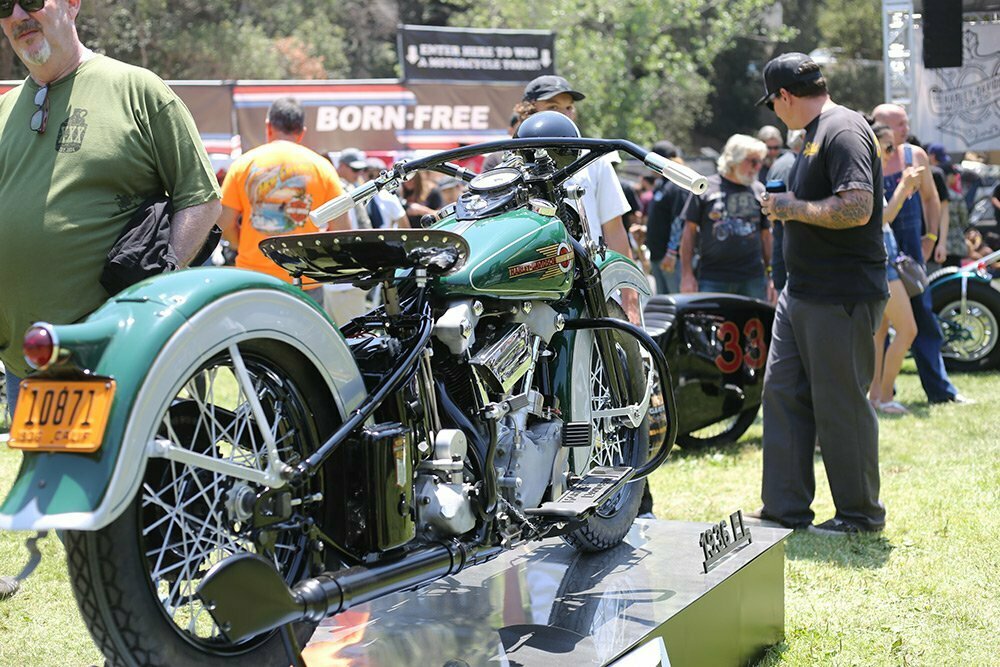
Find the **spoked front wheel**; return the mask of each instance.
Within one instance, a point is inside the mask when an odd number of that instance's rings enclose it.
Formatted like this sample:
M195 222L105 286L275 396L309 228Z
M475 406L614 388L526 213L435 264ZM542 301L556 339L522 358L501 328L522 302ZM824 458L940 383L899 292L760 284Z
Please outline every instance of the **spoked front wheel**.
M610 416L602 414L623 406L617 405L612 393L609 362L602 356L595 331L588 359L577 366L578 372L584 368L589 369L592 447L585 471L604 466L629 466L638 469L648 458L648 416L636 427L624 416ZM602 505L582 526L566 536L566 540L582 551L602 551L615 546L623 540L636 519L646 480L626 484L620 491ZM610 363L619 364L625 371L630 402L640 399L645 391L646 371L637 342L625 334L615 332L610 335L616 357ZM609 302L609 315L627 321L624 311L614 302Z
M268 496L268 487L258 480L275 452L282 463L292 466L316 448L319 438L333 428L329 418L317 418L335 411L330 405L314 405L316 384L294 352L275 344L255 341L233 346L207 360L179 382L150 438L158 441L163 452L169 446L206 457L195 465L179 462L185 457L149 458L139 493L126 511L107 527L95 532L68 532L66 538L70 577L81 613L94 639L111 665L256 665L289 664L279 636L272 632L239 644L230 644L194 592L211 566L236 553L251 552L266 556L290 583L307 572L309 564L308 526L322 519L323 479L319 475L300 488L282 488L287 497ZM303 625L297 629L302 642L314 628Z
M940 321L945 339L942 352L946 366L951 371L967 372L1000 368L1000 292L990 285L970 280L966 283L966 292L964 300L960 281L954 280L932 289L933 309Z

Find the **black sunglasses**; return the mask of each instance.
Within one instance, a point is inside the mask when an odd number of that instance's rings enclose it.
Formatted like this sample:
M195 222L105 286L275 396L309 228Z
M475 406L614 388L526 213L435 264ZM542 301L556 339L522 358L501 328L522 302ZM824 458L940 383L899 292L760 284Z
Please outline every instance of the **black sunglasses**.
M11 0L0 0L0 18L7 18L12 15L15 4L19 4L25 12L35 12L40 10L45 6L46 0L21 0L17 1Z
M769 94L764 103L764 104L770 111L774 112L774 100L779 96L778 92Z
M44 133L46 129L49 109L48 92L48 85L43 85L37 91L34 98L34 102L37 108L30 120L30 129L39 134Z

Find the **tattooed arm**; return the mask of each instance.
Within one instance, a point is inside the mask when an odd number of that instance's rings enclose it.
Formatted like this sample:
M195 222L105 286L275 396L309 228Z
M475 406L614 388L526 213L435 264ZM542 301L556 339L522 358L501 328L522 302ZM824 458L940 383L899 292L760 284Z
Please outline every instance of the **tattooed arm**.
M848 190L819 201L806 201L800 200L790 193L780 193L770 194L762 202L762 211L773 220L792 220L829 229L839 230L861 226L867 223L871 216L873 208L873 196L871 192L860 190Z

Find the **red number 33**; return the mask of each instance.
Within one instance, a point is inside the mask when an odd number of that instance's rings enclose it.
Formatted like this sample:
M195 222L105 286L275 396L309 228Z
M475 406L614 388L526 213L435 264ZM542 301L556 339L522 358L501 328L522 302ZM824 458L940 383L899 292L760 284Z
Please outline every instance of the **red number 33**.
M715 362L720 371L726 374L736 372L745 362L748 368L759 369L763 367L766 361L767 347L764 337L764 326L759 318L752 318L745 323L742 331L746 349L741 346L740 331L736 324L730 321L725 321L717 331L717 338L722 342L723 348L722 352L715 358Z

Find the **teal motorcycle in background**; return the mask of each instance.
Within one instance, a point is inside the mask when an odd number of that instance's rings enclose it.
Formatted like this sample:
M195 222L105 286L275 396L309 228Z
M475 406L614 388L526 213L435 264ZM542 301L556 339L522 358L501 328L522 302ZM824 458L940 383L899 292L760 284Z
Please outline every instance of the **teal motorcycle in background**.
M153 278L122 291L79 325L36 324L25 336L25 353L38 371L23 381L9 442L24 453L23 466L0 510L0 530L63 530L70 576L81 614L109 665L288 665L320 619L390 593L420 587L527 541L559 535L582 551L602 551L620 543L634 521L647 475L666 459L678 432L671 381L662 349L641 328L627 322L620 303L623 290L648 298L648 282L635 264L592 239L573 175L614 150L627 153L684 187L703 192L706 180L627 141L584 139L547 113L533 115L526 137L448 151L397 165L374 180L312 212L317 220L332 219L423 169L468 180L469 190L426 229L335 232L267 239L261 248L294 276L382 289L384 305L340 328L301 290L262 274L227 268L190 269ZM505 152L501 167L477 176L451 162L495 150Z
M942 328L944 339L942 352L946 367L952 372L969 372L1000 369L1000 291L992 286L993 277L989 270L990 265L1000 260L1000 251L996 251L976 262L960 267L946 267L929 276L933 311L937 316Z

